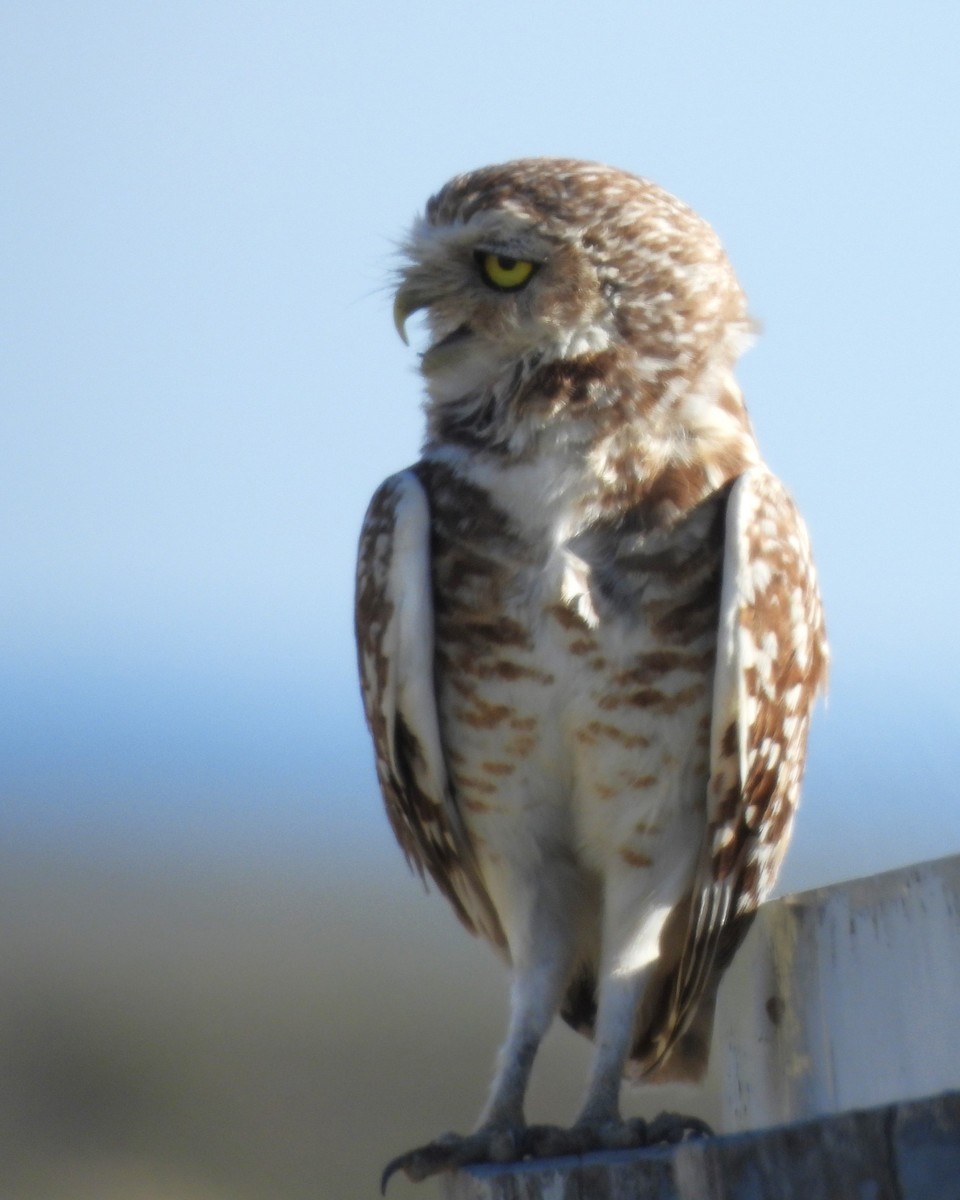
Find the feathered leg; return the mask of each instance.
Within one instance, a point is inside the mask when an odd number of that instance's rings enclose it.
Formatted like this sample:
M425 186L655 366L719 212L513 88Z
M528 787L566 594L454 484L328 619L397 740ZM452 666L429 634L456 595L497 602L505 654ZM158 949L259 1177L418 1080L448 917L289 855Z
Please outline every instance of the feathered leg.
M594 1052L586 1096L576 1121L569 1130L544 1129L527 1149L537 1156L578 1154L600 1149L635 1147L662 1141L676 1141L689 1134L710 1133L708 1126L696 1119L663 1114L650 1124L639 1118L623 1121L620 1110L621 1081L634 1036L637 1013L648 987L657 979L656 965L661 954L660 938L672 904L651 904L649 894L643 894L648 885L634 874L611 874L605 906L603 958L600 971L598 1004L594 1027ZM645 914L638 924L636 913Z
M471 1135L446 1134L389 1162L381 1179L382 1191L395 1171L402 1170L411 1180L418 1181L440 1172L473 1163L489 1161L507 1162L522 1158L530 1149L524 1110L524 1101L537 1051L560 1006L561 999L575 959L577 921L571 914L559 916L539 898L525 920L514 923L514 935L508 930L513 961L508 1033L498 1056L498 1065L487 1101L476 1129ZM569 891L564 897L564 905L572 898Z

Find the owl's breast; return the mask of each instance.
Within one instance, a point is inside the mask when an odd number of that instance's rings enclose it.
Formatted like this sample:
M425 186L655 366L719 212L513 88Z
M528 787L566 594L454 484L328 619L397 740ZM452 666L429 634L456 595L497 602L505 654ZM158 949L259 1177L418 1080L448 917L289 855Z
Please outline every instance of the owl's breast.
M657 827L662 811L687 811L705 795L710 701L715 656L722 555L722 498L666 531L645 530L639 517L593 524L570 537L568 512L508 513L487 490L433 467L431 473L436 677L440 716L451 779L480 859L524 852L516 831L523 830L532 859L547 845L573 856L589 845L594 866L607 854L627 852L641 863L650 848L630 841Z

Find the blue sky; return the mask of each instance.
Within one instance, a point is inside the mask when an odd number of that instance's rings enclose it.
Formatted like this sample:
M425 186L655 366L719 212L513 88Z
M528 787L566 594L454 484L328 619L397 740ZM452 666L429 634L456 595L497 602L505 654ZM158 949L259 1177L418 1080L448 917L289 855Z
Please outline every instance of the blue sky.
M321 4L4 4L0 22L0 828L8 838L44 839L97 849L316 856L392 852L374 787L355 684L350 613L355 539L368 496L382 477L416 458L421 422L414 358L391 330L389 284L395 243L425 198L454 172L524 154L564 154L607 161L654 179L690 203L718 228L765 332L738 371L765 454L806 512L820 566L835 660L830 702L816 722L805 802L784 883L799 886L960 849L957 524L960 403L954 359L960 316L959 8L945 3L649 3Z

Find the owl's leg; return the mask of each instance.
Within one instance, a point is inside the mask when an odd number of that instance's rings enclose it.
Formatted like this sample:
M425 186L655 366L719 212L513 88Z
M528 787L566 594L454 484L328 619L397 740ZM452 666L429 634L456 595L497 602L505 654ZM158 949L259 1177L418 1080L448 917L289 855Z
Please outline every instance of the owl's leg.
M602 980L595 1026L594 1053L586 1096L575 1124L581 1126L600 1126L606 1124L618 1124L621 1120L619 1102L622 1076L632 1039L635 1013L650 973L648 969L622 974L612 973Z
M637 1147L660 1141L674 1141L692 1133L709 1133L708 1127L693 1118L660 1117L648 1124L640 1118L623 1121L620 1110L621 1080L633 1040L636 1015L648 986L655 977L662 930L673 905L671 880L661 880L653 894L641 878L615 875L608 879L597 1012L594 1025L594 1052L585 1100L571 1129L564 1130L544 1129L527 1149L536 1156L580 1154L602 1149Z
M623 1120L620 1110L620 1095L623 1072L633 1039L636 1012L654 972L649 964L631 972L620 963L602 980L595 1029L595 1051L587 1093L579 1115L570 1132L574 1149L566 1147L563 1152L585 1152L590 1150L644 1146L662 1142L673 1143L690 1136L711 1135L712 1129L697 1117L664 1112L649 1123L641 1118Z
M416 1182L443 1171L474 1163L492 1161L507 1162L522 1158L529 1148L524 1110L524 1101L537 1051L557 1012L576 956L578 921L572 909L577 886L539 888L524 907L521 896L513 907L507 933L513 965L510 998L510 1021L487 1102L474 1132L468 1135L447 1134L390 1162L382 1176L382 1189L395 1171L402 1170Z
M556 942L551 952L543 945L536 956L515 966L511 986L510 1020L507 1036L498 1056L498 1064L488 1100L481 1115L478 1129L521 1127L525 1124L523 1104L537 1051L559 1008L563 989L571 968L572 950L558 939L550 939Z
M621 1124L619 1097L624 1067L631 1047L637 1011L661 956L661 934L682 887L683 864L643 844L644 853L635 853L632 866L624 856L608 869L606 881L601 969L598 978L598 1004L594 1033L594 1052L587 1092L576 1126L590 1127Z
M572 1127L568 1129L545 1128L535 1133L531 1150L536 1156L579 1154L605 1148L621 1148L646 1145L646 1129L642 1122L624 1122L620 1113L619 1100L622 1075L632 1041L635 1013L651 973L648 967L630 971L605 970L602 975L595 1024L593 1058L587 1091L582 1107Z

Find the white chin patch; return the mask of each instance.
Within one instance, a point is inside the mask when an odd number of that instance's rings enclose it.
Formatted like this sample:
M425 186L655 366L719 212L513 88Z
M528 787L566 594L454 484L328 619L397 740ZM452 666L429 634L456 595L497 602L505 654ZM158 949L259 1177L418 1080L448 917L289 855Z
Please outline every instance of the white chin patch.
M495 365L491 360L489 347L484 346L474 335L467 335L446 345L437 345L425 355L421 363L421 368L431 398L438 402L458 400L489 383Z

